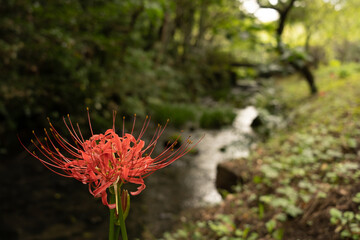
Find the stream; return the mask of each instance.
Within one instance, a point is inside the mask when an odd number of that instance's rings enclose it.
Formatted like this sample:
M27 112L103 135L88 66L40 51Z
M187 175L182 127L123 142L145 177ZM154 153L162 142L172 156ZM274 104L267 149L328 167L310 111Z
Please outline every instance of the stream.
M221 201L221 197L215 187L216 169L218 163L226 160L248 156L250 140L248 136L251 134L251 123L257 115L257 111L254 107L250 106L244 109L236 110L236 117L232 126L218 130L207 130L199 129L190 133L184 132L183 136L191 135L194 140L198 139L205 134L204 138L197 146L198 154L188 154L167 167L158 171L145 180L146 188L141 194L132 198L131 212L127 221L129 230L130 239L141 238L141 234L148 232L157 237L161 236L165 232L171 230L171 227L177 222L180 213L186 209L219 203Z

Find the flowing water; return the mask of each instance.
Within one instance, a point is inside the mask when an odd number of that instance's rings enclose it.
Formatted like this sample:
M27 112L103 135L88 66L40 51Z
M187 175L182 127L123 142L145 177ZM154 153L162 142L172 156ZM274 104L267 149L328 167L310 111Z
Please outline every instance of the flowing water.
M217 203L221 201L221 197L215 187L216 168L218 163L227 160L235 158L246 157L249 153L249 134L251 134L251 129L250 124L256 116L257 112L255 108L250 106L244 109L236 110L237 115L231 127L226 128L219 130L197 130L191 133L192 139L198 139L205 134L204 138L197 147L198 154L189 154L176 161L171 165L154 173L152 176L146 179L147 188L138 196L132 197L132 201L135 200L130 209L136 213L130 213L128 223L133 225L129 226L130 233L133 237L137 237L141 238L141 233L145 230L157 236L161 236L161 232L169 231L178 218L180 212L186 209L196 207ZM182 135L186 136L187 132Z

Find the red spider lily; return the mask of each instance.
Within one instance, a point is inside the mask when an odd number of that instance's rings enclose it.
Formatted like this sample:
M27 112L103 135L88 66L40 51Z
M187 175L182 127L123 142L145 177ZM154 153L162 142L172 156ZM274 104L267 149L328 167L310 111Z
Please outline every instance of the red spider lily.
M28 152L52 171L62 176L75 178L85 184L88 184L90 193L95 197L101 197L103 204L113 209L116 204L109 204L107 197L107 190L110 186L114 186L128 182L140 185L136 191L130 193L135 196L145 189L144 179L156 171L167 166L176 160L188 153L197 143L193 146L189 138L176 150L173 148L177 141L170 145L156 157L150 157L154 149L168 122L163 127L158 125L150 142L146 145L142 138L148 127L150 122L150 118L146 117L141 130L137 138L133 136L135 124L136 116L135 116L131 133L125 133L124 128L124 118L123 125L122 137L115 133L115 125L116 111L113 115L113 125L112 129L108 129L104 134L93 134L88 110L88 117L91 134L90 139L85 140L77 123L75 128L72 123L69 116L63 118L65 125L69 132L75 144L72 144L59 134L49 120L50 133L44 128L46 136L42 142L34 132L35 140L31 140L37 149L37 151L41 153L41 157L34 152L30 151L21 143Z

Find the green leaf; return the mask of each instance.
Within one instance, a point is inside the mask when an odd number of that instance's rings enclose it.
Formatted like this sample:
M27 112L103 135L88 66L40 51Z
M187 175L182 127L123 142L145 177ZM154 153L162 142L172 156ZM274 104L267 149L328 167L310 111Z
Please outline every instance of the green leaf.
M268 223L267 221L265 225L267 229L268 233L272 233L274 230L276 226L276 221L273 219L269 220Z
M331 208L330 211L331 218L332 217L338 219L340 219L342 216L342 212L335 208Z

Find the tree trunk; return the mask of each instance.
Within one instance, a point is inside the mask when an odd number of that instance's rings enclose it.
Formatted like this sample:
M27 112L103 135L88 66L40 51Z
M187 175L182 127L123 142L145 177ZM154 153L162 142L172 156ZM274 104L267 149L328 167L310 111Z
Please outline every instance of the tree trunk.
M131 37L130 39L131 32L133 32L135 28L136 23L140 15L143 11L144 9L144 5L140 5L134 10L131 16L129 25L127 28L127 29L124 34L125 35L127 40L123 41L123 46L121 54L122 55L124 56L130 42L131 42Z
M279 52L281 56L285 51L283 42L282 41L282 37L287 17L294 4L296 0L290 0L290 1L286 8L282 10L276 9L279 13L280 16L279 23L278 27L276 31L277 47L278 52ZM316 94L318 92L315 81L314 77L308 65L300 66L293 62L289 64L304 77L309 87L310 91L312 95Z
M181 59L183 63L187 57L188 52L190 52L191 43L193 26L194 24L194 18L195 10L196 10L193 2L192 1L188 2L188 3L186 7L188 8L184 13L184 17L182 25L183 39L183 53Z
M282 54L284 50L283 47L282 36L285 26L286 20L290 11L294 4L296 0L290 0L290 2L286 8L282 10L276 9L279 13L280 17L279 16L279 21L278 26L276 30L276 36L278 51Z
M311 94L313 95L317 93L318 91L317 86L316 86L314 77L309 67L308 66L304 66L304 67L300 69L300 71L305 78L307 82L310 89Z
M309 66L306 65L301 67L294 63L290 64L293 66L295 70L299 72L305 79L309 87L310 91L312 95L316 94L318 91L317 87L315 83L315 79L309 67Z
M167 51L169 42L172 38L171 34L172 34L171 28L170 15L168 10L166 10L164 14L163 22L162 25L159 30L159 40L161 44L160 44L159 48L159 52L156 56L156 60L155 61L156 63L160 63L163 59L165 54Z
M205 25L206 18L207 18L208 5L207 1L209 0L201 0L200 10L200 14L198 26L199 30L196 41L195 46L197 47L201 47L203 41L206 28Z

